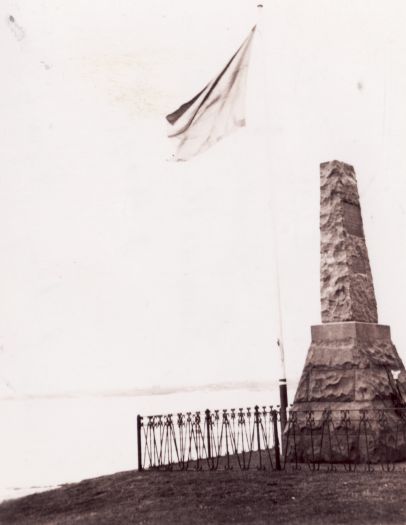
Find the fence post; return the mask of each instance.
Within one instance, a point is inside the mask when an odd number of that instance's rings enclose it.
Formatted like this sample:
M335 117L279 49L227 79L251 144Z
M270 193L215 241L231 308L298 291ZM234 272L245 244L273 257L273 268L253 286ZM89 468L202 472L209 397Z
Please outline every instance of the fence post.
M141 436L141 432L142 420L143 420L142 416L138 415L137 416L137 451L138 467L138 471L142 471L143 470L142 459L142 449Z
M276 470L281 470L280 453L280 449L278 431L278 426L277 421L278 413L276 410L272 410L273 435L274 439L275 458L275 462Z
M260 432L260 420L259 407L257 404L254 408L255 412L255 420L257 439L257 443L259 458L259 469L262 470L262 457L261 453Z
M212 456L211 451L211 439L210 434L211 420L211 416L210 411L208 408L205 412L206 420L206 430L207 444L207 448L208 460L211 460Z
M280 393L280 414L281 430L282 436L285 429L287 422L287 413L288 403L287 388L286 379L280 379L280 383L279 387Z

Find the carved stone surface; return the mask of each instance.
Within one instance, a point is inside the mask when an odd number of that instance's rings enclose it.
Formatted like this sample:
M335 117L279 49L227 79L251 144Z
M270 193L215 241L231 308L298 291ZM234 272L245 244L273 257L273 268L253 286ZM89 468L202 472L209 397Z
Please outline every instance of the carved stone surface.
M321 314L323 323L345 321L378 322L377 308L371 272L365 240L355 173L352 166L338 161L332 161L321 164L321 196L320 223L321 245Z
M312 326L312 340L291 411L296 414L295 439L291 428L285 431L285 443L289 460L307 461L311 457L314 444L321 442L323 430L320 422L327 411L331 411L332 423L331 431L334 438L332 449L335 456L335 461L345 461L340 457L343 447L343 429L340 420L345 412L353 419L352 425L353 431L348 442L355 460L359 451L360 439L356 429L361 428L359 419L362 410L369 414L367 427L368 449L368 460L374 462L383 461L389 452L393 460L406 460L406 434L389 447L380 445L391 436L400 436L399 428L404 428L403 414L395 409L403 404L402 391L406 392L406 370L391 340L389 327L372 323L343 322L341 323ZM331 450L322 453L318 450L319 461L331 461ZM316 422L311 434L309 433L309 410L313 415ZM383 428L379 420L379 410L386 415L386 423ZM394 370L401 371L397 382L392 374Z
M294 401L294 407L301 410L313 409L313 402L318 402L318 409L323 402L327 409L331 403L368 401L371 409L375 401L379 401L379 407L385 402L392 403L393 396L397 395L396 386L392 377L391 370L404 370L403 364L391 340L389 327L384 325L349 322L332 325L327 324L312 327L312 341Z
M300 438L294 448L296 458L309 458L314 444L313 438L318 432L321 438L324 431L321 414L331 413L335 427L342 430L341 414L367 410L371 415L366 442L370 441L369 459L377 462L388 448L381 445L388 430L397 436L400 423L405 426L405 420L398 407L406 407L406 401L402 392L406 392L406 370L391 340L390 327L377 324L378 316L370 266L366 246L354 168L341 162L333 161L321 165L321 206L320 219L321 241L321 309L323 325L311 326L312 340L291 411L295 420L295 431ZM397 460L406 459L406 432L401 441L391 445L390 455ZM318 414L318 420L309 435L309 424L314 418L308 414ZM378 412L387 413L384 431ZM355 436L351 447L359 452L359 438ZM292 437L288 427L285 431L285 446ZM322 460L331 461L331 451ZM365 424L358 420L355 426ZM291 448L287 455L293 458Z

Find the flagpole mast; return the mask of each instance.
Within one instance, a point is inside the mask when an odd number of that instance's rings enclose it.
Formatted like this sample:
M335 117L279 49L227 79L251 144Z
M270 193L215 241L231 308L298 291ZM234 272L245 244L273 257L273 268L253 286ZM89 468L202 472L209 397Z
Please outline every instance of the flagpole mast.
M287 418L288 398L285 360L283 338L283 326L281 300L280 277L279 267L278 246L276 220L275 212L273 204L271 202L271 214L273 231L275 266L275 282L277 301L278 305L277 309L278 321L278 337L276 343L277 348L279 352L280 364L279 392L280 398L280 408L281 428L284 429L287 422ZM260 28L261 24L263 4L261 3L257 5L258 21L258 34L262 36ZM264 77L265 89L267 89L267 68L265 59L263 56L264 66ZM269 109L265 98L266 114L269 120ZM267 146L265 150L269 153Z

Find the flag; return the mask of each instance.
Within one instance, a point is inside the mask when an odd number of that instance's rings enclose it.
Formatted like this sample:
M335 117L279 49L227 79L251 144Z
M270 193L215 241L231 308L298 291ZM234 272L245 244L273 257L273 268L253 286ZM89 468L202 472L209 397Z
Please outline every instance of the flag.
M245 101L247 74L252 41L255 30L255 26L243 43L218 76L211 81L196 95L190 100L182 105L174 112L165 117L172 127L168 136L177 141L177 150L174 156L176 160L187 160L204 151L232 132L241 127L245 126Z

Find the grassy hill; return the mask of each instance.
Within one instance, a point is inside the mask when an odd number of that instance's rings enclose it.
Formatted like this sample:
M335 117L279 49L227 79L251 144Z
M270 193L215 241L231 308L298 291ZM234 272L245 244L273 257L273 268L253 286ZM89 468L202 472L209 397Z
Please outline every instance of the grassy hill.
M363 472L350 473L342 472L310 472L305 468L298 472L241 471L237 470L224 471L150 472L124 472L67 485L57 489L5 502L0 507L0 524L51 525L89 524L93 525L166 524L186 525L195 524L300 524L329 525L338 524L377 525L406 523L406 473L401 469L392 473L383 472L377 467L373 473Z

